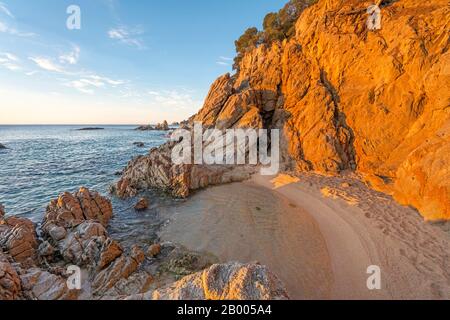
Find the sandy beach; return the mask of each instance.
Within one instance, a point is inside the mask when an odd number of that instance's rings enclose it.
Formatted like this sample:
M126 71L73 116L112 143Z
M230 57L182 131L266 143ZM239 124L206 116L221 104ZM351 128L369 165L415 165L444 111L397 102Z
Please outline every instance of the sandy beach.
M426 223L414 209L399 205L388 196L372 190L353 177L326 177L310 174L296 178L286 175L272 177L254 176L250 181L209 188L196 194L185 203L175 208L171 221L163 230L161 236L163 240L177 242L190 249L213 253L222 261L259 262L268 266L283 280L292 298L297 299L448 299L450 295L450 236L439 226ZM366 283L369 276L366 269L374 264L381 269L382 290L369 290Z

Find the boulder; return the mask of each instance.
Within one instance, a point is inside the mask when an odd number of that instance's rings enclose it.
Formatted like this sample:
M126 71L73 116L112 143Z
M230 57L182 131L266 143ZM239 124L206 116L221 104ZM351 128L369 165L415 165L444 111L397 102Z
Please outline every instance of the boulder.
M120 244L109 236L106 227L112 216L112 209L111 202L94 191L83 188L75 194L65 193L56 200L52 200L49 205L42 226L42 234L44 239L39 248L40 255L45 261L62 262L66 265L75 265L87 271L92 289L87 295L92 298L112 297L116 295L130 294L141 291L136 288L149 282L150 276L140 269L142 263L145 259L145 255L141 248L135 246L129 251L124 250ZM38 279L32 281L37 284L31 287L32 296L41 299L55 297L65 299L72 298L73 293L64 291L60 285L60 278L35 270L25 279ZM40 289L54 281L55 289L49 291L48 295L43 295Z
M7 147L0 143L0 150L3 149L7 149Z
M135 210L138 211L145 211L149 206L149 201L145 198L141 198L136 204L134 207Z
M116 286L120 282L127 280L131 275L137 271L145 259L145 255L142 249L138 246L134 246L129 254L125 254L121 255L112 262L105 268L96 274L92 283L93 293L96 297L108 296L108 292Z
M61 276L50 273L37 268L28 269L24 274L19 277L22 284L22 289L26 298L30 300L74 300L78 297L79 291L77 290L69 290L67 283L67 279Z
M66 263L70 263L79 266L85 266L92 267L96 265L101 255L109 240L106 230L101 223L89 221L85 221L73 229L68 232L67 237L57 243L56 247Z
M154 244L150 246L147 251L147 256L151 258L153 258L157 256L161 253L162 247L160 244Z
M153 188L157 188L169 193L175 197L184 198L190 195L192 191L214 185L243 181L251 177L252 174L256 172L257 168L253 166L201 165L174 164L171 159L173 146L177 145L175 141L171 141L158 148L153 148L147 156L139 156L132 160L125 169L120 180L111 187L111 191L121 198L134 197L141 191Z
M4 254L0 250L0 300L16 300L20 298L21 294L21 281L16 271L12 266L10 262Z
M278 278L265 267L257 264L228 263L214 265L203 271L187 276L171 285L160 289L142 294L129 296L125 299L134 300L288 300L289 296L284 286Z
M55 226L65 228L73 228L87 220L97 221L104 226L106 226L112 217L112 205L110 200L93 191L89 191L89 189L82 187L79 191L73 194L67 192L59 196L59 198L51 201L47 207L43 222L43 230L47 232ZM58 232L62 232L62 228L56 231Z
M2 204L0 204L0 219L4 219L3 218L5 215L5 210Z
M0 248L11 256L15 261L29 265L34 264L37 254L38 242L34 223L27 219L12 216L5 218L2 224L0 224Z

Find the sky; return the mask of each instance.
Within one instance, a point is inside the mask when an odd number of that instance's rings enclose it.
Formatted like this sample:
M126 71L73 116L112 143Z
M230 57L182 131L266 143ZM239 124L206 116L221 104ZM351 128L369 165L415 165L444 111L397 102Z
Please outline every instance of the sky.
M234 42L246 28L254 26L260 28L264 17L269 12L279 10L287 0L55 0L0 0L0 124L142 124L184 120L199 110L212 82L219 76L227 72L232 72L232 59L235 54ZM66 11L71 4L80 7L80 29L69 29L66 22L72 15Z

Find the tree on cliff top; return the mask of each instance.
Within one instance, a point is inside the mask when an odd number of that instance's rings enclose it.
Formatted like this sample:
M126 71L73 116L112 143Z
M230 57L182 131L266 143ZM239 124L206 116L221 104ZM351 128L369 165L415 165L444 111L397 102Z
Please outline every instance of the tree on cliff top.
M238 69L239 64L245 53L262 44L270 44L276 41L282 41L285 39L290 39L295 33L295 23L302 12L308 7L318 0L290 0L278 13L272 12L266 15L263 24L263 31L258 31L258 29L254 27L247 29L241 37L235 42L237 55L234 61L234 69Z

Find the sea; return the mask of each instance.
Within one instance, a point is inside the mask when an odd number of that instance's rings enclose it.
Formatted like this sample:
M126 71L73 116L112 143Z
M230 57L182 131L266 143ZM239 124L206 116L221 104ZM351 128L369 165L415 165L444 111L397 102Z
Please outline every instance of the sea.
M151 148L156 147L167 141L167 132L159 131L137 131L135 126L120 125L114 126L56 125L16 125L12 126L0 125L0 143L8 148L0 150L0 202L5 207L7 215L15 215L27 218L39 224L51 199L56 198L65 191L74 192L83 186L107 196L112 200L114 211L114 219L111 223L110 232L117 240L137 243L134 237L141 237L145 243L155 241L157 229L165 222L164 209L172 207L176 200L158 192L149 190L144 196L149 198L151 206L145 213L136 213L133 208L136 198L121 200L109 194L109 186L120 178L118 174L134 156L147 154ZM87 127L92 128L101 128L104 130L79 130ZM144 143L144 147L135 146L136 141Z

